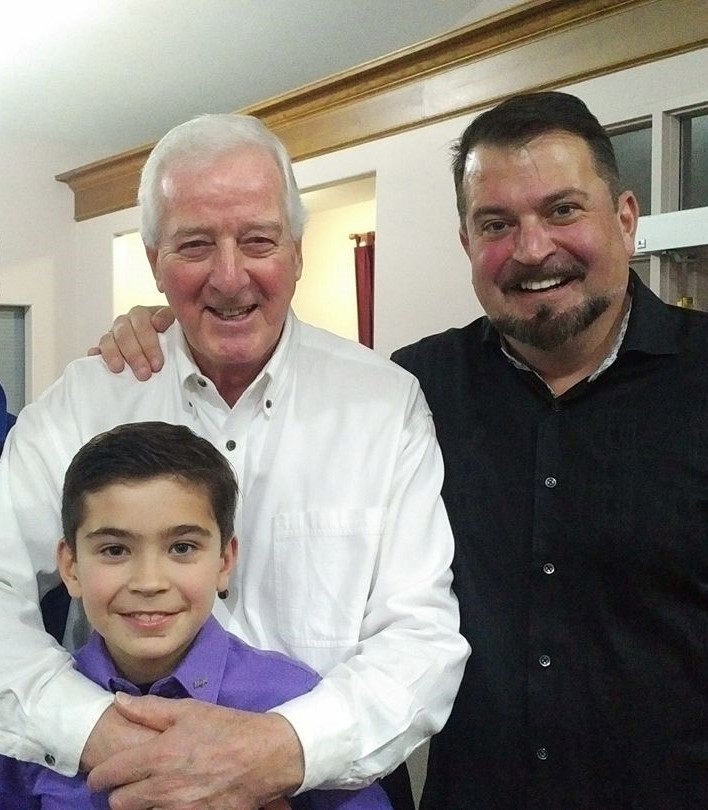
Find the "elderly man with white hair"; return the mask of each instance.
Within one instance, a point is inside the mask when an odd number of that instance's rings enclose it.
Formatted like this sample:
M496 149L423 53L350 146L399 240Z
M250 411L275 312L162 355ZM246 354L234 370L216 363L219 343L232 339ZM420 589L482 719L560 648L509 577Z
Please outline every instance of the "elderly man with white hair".
M0 752L71 774L81 766L94 790L110 789L113 808L257 808L274 798L317 787L359 787L392 770L447 720L469 649L458 631L458 607L451 589L452 535L440 496L443 468L428 407L413 377L365 348L299 322L289 307L302 266L301 245L304 214L288 157L281 143L259 121L245 116L203 116L173 129L152 151L141 181L142 234L158 288L165 292L178 321L161 337L165 368L142 383L129 371L116 375L94 356L75 361L41 399L23 410L2 457L0 469L0 610L3 616L0 663ZM56 582L54 550L60 534L59 501L65 469L77 449L90 437L119 423L157 419L184 424L213 442L236 469L242 494L235 527L242 553L228 599L215 609L221 623L257 646L277 649L307 662L325 677L313 691L264 714L252 714L185 700L115 698L73 671L70 655L43 632L36 603ZM80 622L73 622L73 643L80 641Z

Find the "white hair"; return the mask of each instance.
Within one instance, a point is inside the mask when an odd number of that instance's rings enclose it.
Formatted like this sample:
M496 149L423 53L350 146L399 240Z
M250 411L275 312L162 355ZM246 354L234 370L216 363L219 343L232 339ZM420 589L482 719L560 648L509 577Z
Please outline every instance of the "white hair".
M232 153L245 146L257 146L270 153L280 168L284 184L284 202L292 239L301 239L306 219L306 214L295 179L290 158L282 142L256 117L239 114L204 114L172 128L153 148L142 170L137 202L141 207L141 235L146 247L155 248L159 243L162 211L164 200L162 181L168 169L176 165L207 164L218 157Z

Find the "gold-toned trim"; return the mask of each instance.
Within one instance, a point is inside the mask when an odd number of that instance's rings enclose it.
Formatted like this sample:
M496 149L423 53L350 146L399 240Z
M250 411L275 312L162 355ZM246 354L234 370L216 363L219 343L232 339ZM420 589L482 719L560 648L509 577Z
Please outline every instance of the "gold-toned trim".
M516 92L560 86L708 45L708 4L703 0L531 0L495 16L243 110L260 118L283 140L296 161L427 124L484 107ZM152 144L58 175L56 179L69 184L75 194L75 217L77 221L134 206L140 170Z

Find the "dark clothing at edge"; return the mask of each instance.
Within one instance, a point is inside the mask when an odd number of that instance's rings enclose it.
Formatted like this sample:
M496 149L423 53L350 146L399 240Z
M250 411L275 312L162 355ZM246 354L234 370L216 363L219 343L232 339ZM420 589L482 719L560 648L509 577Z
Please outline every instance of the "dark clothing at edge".
M628 327L616 361L593 382L584 381L556 399L534 373L515 368L502 353L499 336L486 317L397 351L392 358L417 376L432 409L446 467L443 494L455 537L454 585L461 605L461 629L473 647L463 683L447 727L433 740L422 810L474 809L673 810L708 807L708 314L666 306L633 275L633 303Z

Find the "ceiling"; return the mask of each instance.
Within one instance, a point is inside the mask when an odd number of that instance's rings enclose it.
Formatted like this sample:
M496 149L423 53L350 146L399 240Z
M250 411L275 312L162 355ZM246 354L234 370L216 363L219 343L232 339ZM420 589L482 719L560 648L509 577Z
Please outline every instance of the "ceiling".
M26 139L66 143L77 156L76 166L157 140L170 127L198 113L236 110L294 89L481 19L518 4L516 0L245 0L24 0L4 6L0 35L0 139Z

